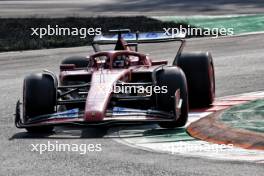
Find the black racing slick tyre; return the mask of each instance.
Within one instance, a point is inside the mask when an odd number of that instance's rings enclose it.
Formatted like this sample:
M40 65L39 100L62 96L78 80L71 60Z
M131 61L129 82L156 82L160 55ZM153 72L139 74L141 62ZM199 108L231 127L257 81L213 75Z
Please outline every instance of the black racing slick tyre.
M160 127L165 128L172 128L181 127L185 125L188 119L188 109L189 111L188 103L188 99L187 84L184 72L179 68L174 66L172 67L165 67L161 70L157 72L157 85L161 87L163 86L167 86L167 93L163 93L157 94L157 96L158 108L164 111L170 112L175 110L175 102L174 98L173 98L177 89L180 89L180 96L182 100L181 113L179 117L172 122L163 122L159 123Z
M89 63L88 59L86 57L78 56L74 56L66 58L60 63L63 64L74 64L76 68L83 68L88 67Z
M23 92L23 107L24 117L25 121L31 120L35 117L41 115L49 114L54 113L56 102L57 96L56 91L56 83L54 79L51 75L42 73L38 73L40 74L32 74L28 76L24 79ZM50 132L54 129L53 128L52 126L43 126L39 127L30 127L26 128L28 132Z
M189 53L181 55L177 62L177 66L179 66L184 72L186 76L188 88L189 103L190 107L207 107L211 105L214 100L215 96L215 78L213 61L212 56L209 52L205 53L189 54Z

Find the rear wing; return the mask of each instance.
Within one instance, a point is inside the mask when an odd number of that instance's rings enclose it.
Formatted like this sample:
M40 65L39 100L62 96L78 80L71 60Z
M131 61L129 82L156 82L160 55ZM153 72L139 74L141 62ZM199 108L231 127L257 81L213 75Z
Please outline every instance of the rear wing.
M135 46L135 50L137 53L138 49L138 44L141 43L156 43L165 42L176 41L180 41L181 43L180 47L179 47L173 62L173 65L177 65L178 61L179 56L180 57L185 45L185 41L184 38L186 37L186 33L182 33L170 34L163 32L146 32L142 33L136 32L131 32L130 29L118 29L108 31L114 34L111 34L95 36L93 41L92 46L95 52L101 51L100 50L100 48L98 44L117 44L118 41L126 41L127 45L130 46Z
M161 42L178 41L184 39L186 35L185 33L181 33L170 35L167 34L163 32L146 32L142 33L136 32L137 33L128 32L127 33L117 34L111 34L95 36L93 42L95 44L115 44L117 41L119 37L118 35L121 35L122 39L126 41L128 43L152 43Z

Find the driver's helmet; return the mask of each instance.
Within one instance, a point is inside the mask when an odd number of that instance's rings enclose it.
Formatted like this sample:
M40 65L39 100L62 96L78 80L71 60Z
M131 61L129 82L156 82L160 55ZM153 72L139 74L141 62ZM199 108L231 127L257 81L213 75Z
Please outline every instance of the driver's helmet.
M129 64L129 60L128 56L124 55L120 55L116 57L113 62L113 66L111 67L116 68L124 68L128 66Z

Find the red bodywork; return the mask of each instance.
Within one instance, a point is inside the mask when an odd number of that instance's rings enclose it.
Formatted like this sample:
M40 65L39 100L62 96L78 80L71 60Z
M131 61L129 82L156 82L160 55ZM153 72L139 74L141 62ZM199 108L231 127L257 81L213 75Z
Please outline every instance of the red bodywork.
M85 77L85 75L91 75L91 80L90 84L91 84L86 100L84 115L84 121L101 121L104 119L107 107L111 97L112 91L111 91L115 83L118 81L131 82L131 76L133 71L147 71L151 72L160 65L167 64L167 61L160 61L154 62L149 59L146 55L136 52L129 50L122 50L105 52L99 52L87 57L90 61L94 63L90 69L82 70L74 70L76 69L69 70L65 70L61 71L60 76L60 81L63 82L68 77L77 76L81 76ZM129 65L125 68L112 68L113 63L115 58L120 55L124 55L128 56L129 60ZM96 62L95 58L105 56L110 60L108 60L109 64L109 68L105 69L99 67L101 67L100 63Z

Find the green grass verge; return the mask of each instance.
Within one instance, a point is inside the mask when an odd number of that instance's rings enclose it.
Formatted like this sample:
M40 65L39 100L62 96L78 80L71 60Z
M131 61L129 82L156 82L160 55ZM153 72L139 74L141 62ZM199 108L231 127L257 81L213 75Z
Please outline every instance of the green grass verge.
M264 14L258 14L254 15L250 14L252 15L236 15L216 16L188 16L184 17L178 16L168 16L152 17L154 18L163 21L171 21L177 23L182 22L186 23L199 27L206 28L204 27L211 28L232 28L234 29L234 33L235 35L240 34L256 32L263 32L264 30Z
M237 128L247 129L247 130L259 132L264 133L264 120L263 122L264 114L264 100L260 98L260 100L251 101L251 102L244 104L236 106L224 112L221 118L222 121L231 126Z
M137 31L138 30L142 32L158 31L162 31L163 29L168 27L173 28L177 28L181 25L187 27L187 24L182 23L168 22L163 22L159 20L140 16L136 17L98 17L80 18L76 17L66 18L7 18L9 19L0 18L0 52L39 49L48 48L67 47L82 46L91 44L93 36L86 36L88 37L83 39L78 36L45 36L41 39L37 36L31 36L32 31L31 28L37 28L46 27L49 25L53 26L57 25L60 27L75 28L73 27L80 28L84 27L87 28L102 28L102 32L106 32L110 29L129 28L133 31Z

